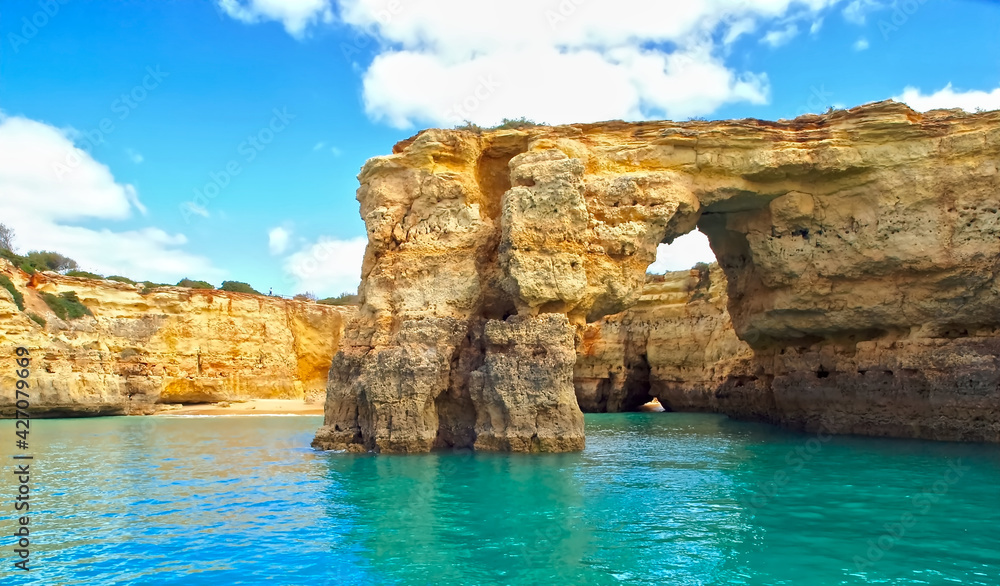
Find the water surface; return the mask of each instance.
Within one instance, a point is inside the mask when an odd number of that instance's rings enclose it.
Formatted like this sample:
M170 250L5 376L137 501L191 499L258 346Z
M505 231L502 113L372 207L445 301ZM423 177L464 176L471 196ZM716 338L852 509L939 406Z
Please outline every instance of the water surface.
M49 585L140 584L416 585L421 584L636 584L712 585L1000 584L1000 450L999 446L801 435L712 415L644 413L586 415L588 449L582 453L553 455L455 454L384 456L317 453L307 447L321 417L113 418L35 421L32 431L32 573L14 572L13 537L0 543L0 583ZM0 530L12 535L15 482L5 463ZM13 450L4 441L0 454L8 464ZM12 437L13 424L7 420L0 427Z

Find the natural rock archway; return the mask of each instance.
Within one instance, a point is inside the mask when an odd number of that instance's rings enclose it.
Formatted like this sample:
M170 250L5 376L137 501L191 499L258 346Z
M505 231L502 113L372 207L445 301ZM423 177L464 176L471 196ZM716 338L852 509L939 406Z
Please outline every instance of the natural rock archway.
M324 425L313 444L322 448L403 452L449 447L523 451L564 451L584 447L583 420L573 388L574 349L585 323L626 309L636 301L657 245L699 227L709 238L728 281L729 308L736 334L753 348L755 372L738 386L718 389L723 410L802 428L891 435L997 440L1000 435L996 326L1000 325L998 298L1000 113L969 115L947 110L920 115L900 104L888 102L790 121L608 123L483 132L428 130L396 146L393 155L371 159L361 171L358 198L370 238L363 267L362 307L331 367Z

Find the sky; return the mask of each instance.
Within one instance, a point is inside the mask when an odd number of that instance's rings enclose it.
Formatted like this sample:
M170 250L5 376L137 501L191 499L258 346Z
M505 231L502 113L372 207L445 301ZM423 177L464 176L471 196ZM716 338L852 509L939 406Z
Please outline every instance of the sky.
M391 153L392 145L426 127L451 127L469 121L485 126L521 116L551 124L608 120L786 118L892 98L921 111L937 108L1000 109L1000 2L981 0L661 0L157 0L0 0L0 222L14 229L17 250L52 249L76 259L84 270L172 284L183 278L245 281L261 291L289 295L308 291L321 297L356 291L366 239L355 196L358 171L368 158ZM652 270L678 270L713 258L704 236L696 232L661 248Z

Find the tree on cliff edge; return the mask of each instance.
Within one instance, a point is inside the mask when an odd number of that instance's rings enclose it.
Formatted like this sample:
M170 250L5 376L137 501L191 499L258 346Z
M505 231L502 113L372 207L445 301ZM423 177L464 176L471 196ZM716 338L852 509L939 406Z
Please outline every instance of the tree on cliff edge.
M14 243L14 230L1 223L0 224L0 249L1 249L13 252L14 248L13 241Z

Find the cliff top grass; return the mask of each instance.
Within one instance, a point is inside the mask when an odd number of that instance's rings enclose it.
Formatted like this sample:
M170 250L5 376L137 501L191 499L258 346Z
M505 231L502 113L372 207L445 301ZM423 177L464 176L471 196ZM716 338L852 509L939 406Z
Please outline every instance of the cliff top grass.
M217 288L207 281L183 278L174 285L167 283L158 283L148 280L139 282L127 277L119 275L104 276L93 272L81 270L75 260L53 251L31 251L23 255L13 252L13 231L0 222L0 258L6 259L26 273L31 274L48 271L60 273L69 277L97 280L108 280L135 286L142 285L140 292L143 296L160 287L180 287L204 290L215 290L257 295L265 295L247 283L238 281L225 281ZM296 295L293 299L332 305L357 305L357 296L349 293L317 301L316 296L309 293ZM10 291L20 310L24 309L23 296L7 277L0 276L0 285ZM505 120L504 124L534 124L524 120ZM61 301L47 301L51 307L53 303L60 307L64 306ZM66 306L66 315L80 311L75 309L72 311Z
M5 275L0 275L0 286L9 291L13 297L15 303L20 311L23 311L25 306L23 295L16 288L12 281Z
M359 298L358 294L344 293L338 296L326 298L318 300L317 303L326 305L341 306L359 305Z
M526 128L547 125L543 123L537 123L524 117L515 119L503 118L500 124L490 127L482 127L467 120L463 124L454 127L455 130L464 130L473 132L480 134L485 131L504 130L518 130Z
M46 292L40 292L42 298L51 310L59 317L64 320L71 320L80 318L86 315L93 315L91 311L79 300L75 291L67 291L57 295Z

